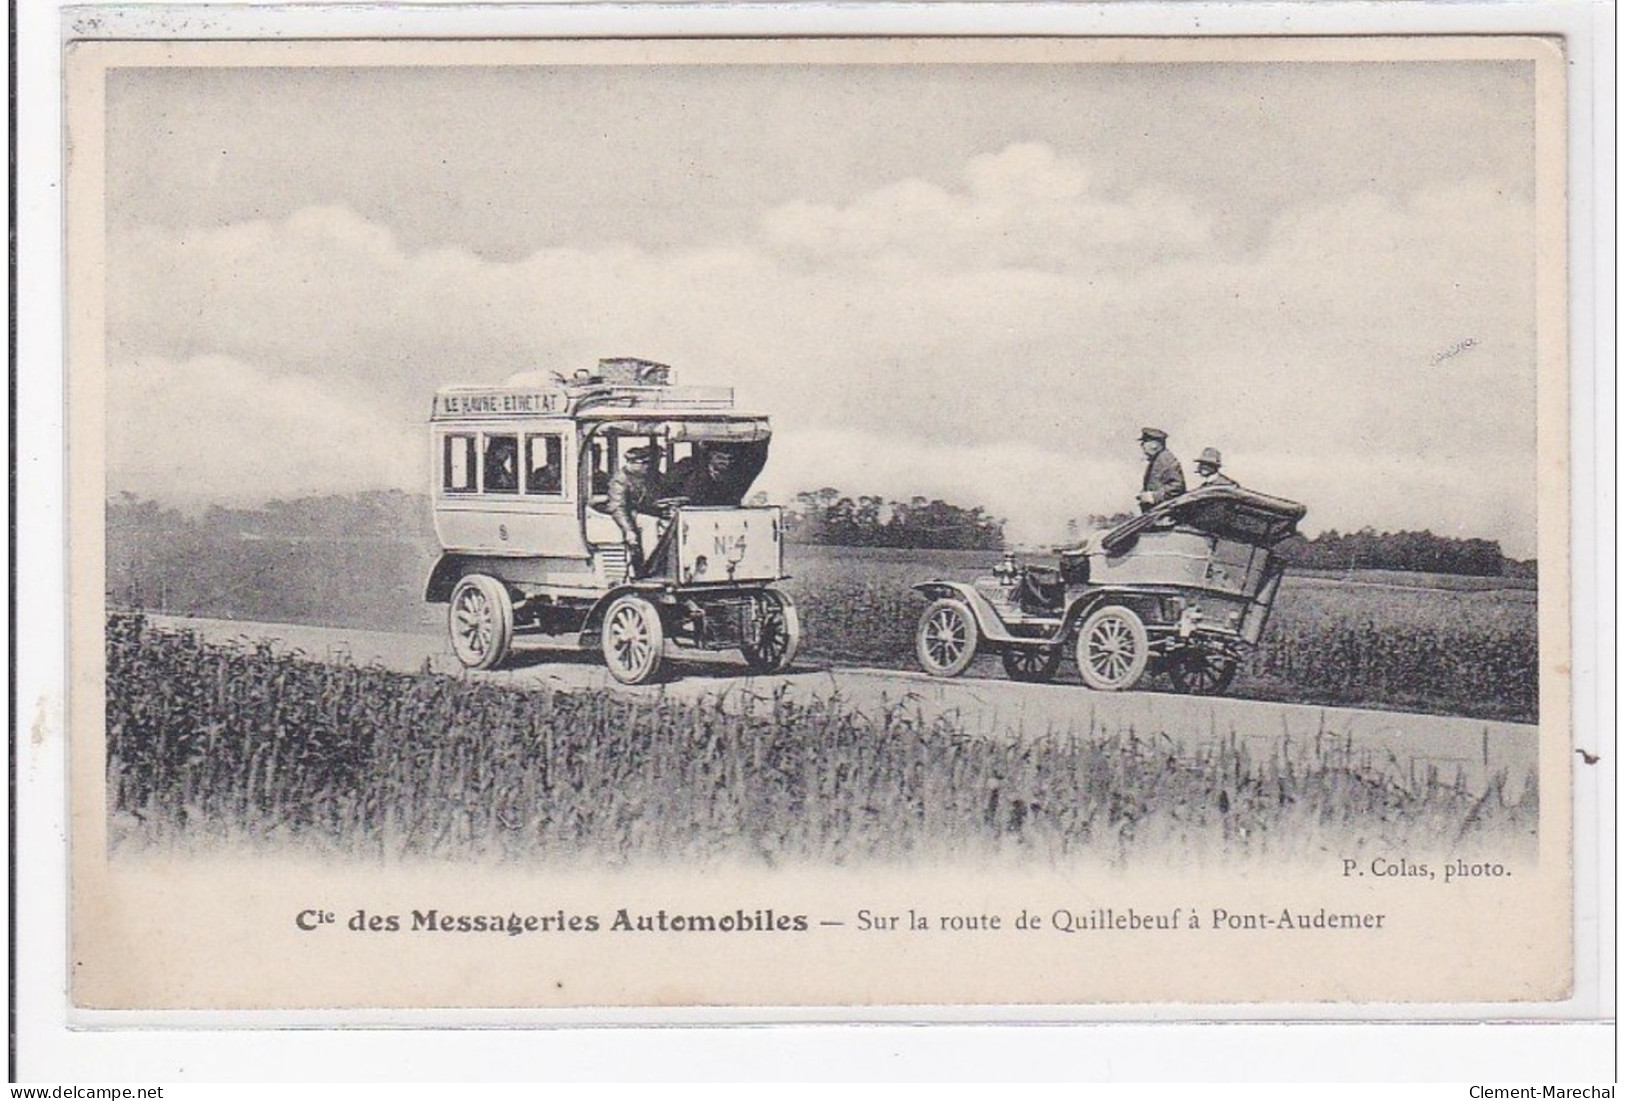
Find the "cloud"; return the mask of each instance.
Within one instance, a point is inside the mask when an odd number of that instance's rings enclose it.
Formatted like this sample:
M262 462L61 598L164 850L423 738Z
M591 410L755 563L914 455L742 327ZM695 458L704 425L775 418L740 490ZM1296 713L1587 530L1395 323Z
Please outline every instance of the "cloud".
M1088 171L1081 162L1061 158L1047 145L1027 142L972 159L964 170L965 188L952 191L921 180L901 180L842 206L792 202L764 213L761 222L765 243L783 257L801 262L868 259L891 256L915 263L971 271L1015 267L1050 269L1091 269L1135 258L1188 254L1210 244L1211 225L1184 200L1146 190L1116 201L1093 195Z
M424 481L424 444L421 427L381 415L360 390L298 375L275 376L247 363L214 355L177 362L151 356L113 364L108 371L108 491L201 502L253 503L277 497L386 488L420 489Z
M574 370L606 355L636 354L675 364L683 381L736 386L741 403L773 416L783 442L774 459L806 487L843 482L819 469L890 473L874 492L938 494L960 499L1037 527L1052 509L1112 512L1138 479L1137 428L1150 422L1168 429L1186 459L1208 444L1261 471L1341 526L1466 525L1476 534L1533 543L1533 208L1486 179L1395 196L1361 192L1281 210L1265 235L1245 250L1214 243L1204 205L1192 196L1105 193L1083 162L1025 143L970 159L954 188L901 179L841 205L788 203L762 213L754 236L715 248L550 247L511 262L491 262L462 249L408 250L388 228L339 205L304 208L284 220L185 230L139 227L110 239L109 342L118 361L166 364L141 391L152 414L196 401L198 363L236 363L218 372L246 395L263 386L276 406L310 390L372 426L420 425L432 390L448 382L497 382L520 370ZM223 491L261 476L251 467L215 477ZM373 466L367 476L409 486L415 481ZM308 464L277 476L289 483L318 476ZM113 461L152 464L137 447ZM260 431L300 431L294 416Z

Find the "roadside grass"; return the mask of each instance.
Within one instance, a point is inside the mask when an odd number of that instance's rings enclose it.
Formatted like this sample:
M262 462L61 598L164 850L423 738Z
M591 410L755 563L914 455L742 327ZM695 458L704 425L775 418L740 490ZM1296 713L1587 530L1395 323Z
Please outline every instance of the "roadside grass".
M1071 730L1034 738L986 739L969 736L954 714L931 716L907 699L866 712L837 696L798 703L782 693L726 707L715 697L686 702L660 693L525 690L447 676L322 663L261 647L208 644L187 632L157 632L137 616L113 616L107 630L107 769L113 846L226 838L382 857L473 857L518 861L591 859L615 865L642 860L856 863L926 859L1093 860L1120 866L1147 859L1219 862L1268 857L1271 861L1389 851L1532 853L1539 806L1534 783L1510 791L1504 770L1480 789L1430 773L1418 778L1335 737L1260 742L1258 732L1230 730L1183 750L1162 731Z

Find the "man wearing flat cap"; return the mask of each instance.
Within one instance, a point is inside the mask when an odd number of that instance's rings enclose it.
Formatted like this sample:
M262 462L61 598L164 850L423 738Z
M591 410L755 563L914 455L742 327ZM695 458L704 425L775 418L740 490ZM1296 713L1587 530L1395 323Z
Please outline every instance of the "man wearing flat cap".
M1167 448L1167 433L1160 429L1147 427L1142 429L1140 436L1141 447L1148 460L1141 492L1136 496L1142 512L1185 492L1186 486L1182 468L1178 460Z
M1221 472L1222 460L1220 452L1216 448L1208 447L1203 450L1196 461L1196 472L1201 479L1200 488L1215 486L1235 487L1238 483Z
M641 446L628 449L609 483L606 510L621 530L627 552L629 576L636 577L643 570L644 560L641 534L637 519L639 513L658 516L657 491L651 472L655 451L652 447Z

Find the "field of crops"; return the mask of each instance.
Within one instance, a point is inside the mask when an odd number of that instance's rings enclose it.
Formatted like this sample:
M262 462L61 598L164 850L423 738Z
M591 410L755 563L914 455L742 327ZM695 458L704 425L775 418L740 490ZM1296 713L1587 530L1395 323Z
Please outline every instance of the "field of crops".
M1282 588L1269 630L1244 672L1251 694L1337 704L1379 701L1382 707L1534 722L1538 717L1538 640L1534 594L1522 591L1383 590L1289 576Z
M1498 577L1415 572L1385 569L1331 570L1292 566L1294 576L1369 586L1438 589L1462 592L1525 592L1534 595L1539 583L1532 577Z
M1260 647L1243 668L1230 694L1237 696L1427 712L1532 722L1538 713L1538 658L1535 593L1521 588L1471 591L1363 584L1288 575ZM805 654L836 660L895 667L913 667L913 634L923 603L908 586L937 576L969 581L998 560L988 552L921 552L819 547L794 549L788 586L801 611ZM976 672L999 676L997 662L985 660Z
M865 714L837 697L798 703L781 694L729 710L717 701L521 689L443 676L313 662L269 649L205 644L189 633L158 633L136 616L115 616L107 627L107 736L111 842L115 847L211 840L305 846L321 852L617 862L646 859L850 862L916 858L1097 859L1121 865L1150 856L1203 860L1323 858L1326 851L1529 852L1539 813L1533 783L1513 792L1500 772L1479 789L1433 776L1417 778L1333 738L1272 743L1222 730L1212 743L1181 749L1159 731L1065 731L1029 741L968 738L951 716L933 718L901 705Z

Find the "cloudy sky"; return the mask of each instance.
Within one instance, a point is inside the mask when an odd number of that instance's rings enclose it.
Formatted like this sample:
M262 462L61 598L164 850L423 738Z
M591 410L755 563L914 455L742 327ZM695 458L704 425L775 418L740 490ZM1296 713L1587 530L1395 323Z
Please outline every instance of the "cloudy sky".
M1218 446L1241 482L1309 504L1309 528L1418 528L1500 540L1513 555L1534 549L1534 81L1529 63L1437 63L116 69L107 80L109 488L193 503L426 484L425 415L435 387L636 354L676 365L681 382L733 384L742 404L773 416L777 441L761 486L780 498L817 486L987 505L1021 541L1056 539L1067 518L1128 507L1140 481L1139 426L1162 425L1187 466L1203 446Z

